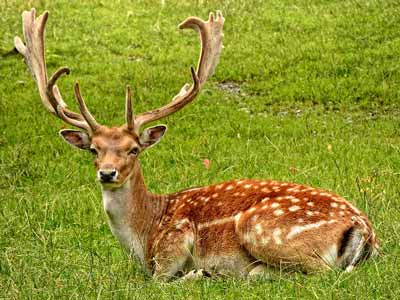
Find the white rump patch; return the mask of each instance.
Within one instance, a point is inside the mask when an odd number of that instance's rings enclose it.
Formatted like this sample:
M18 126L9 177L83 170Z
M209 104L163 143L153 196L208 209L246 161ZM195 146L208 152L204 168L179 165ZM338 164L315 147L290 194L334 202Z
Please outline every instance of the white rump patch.
M321 255L321 258L328 266L333 267L337 264L337 262L338 250L336 245L331 245L326 252Z

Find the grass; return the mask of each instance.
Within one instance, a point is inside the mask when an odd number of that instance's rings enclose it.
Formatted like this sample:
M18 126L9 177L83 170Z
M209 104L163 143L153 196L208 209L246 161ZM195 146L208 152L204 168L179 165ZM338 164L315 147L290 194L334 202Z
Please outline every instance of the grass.
M209 11L221 9L226 17L224 51L216 73L194 104L165 120L170 129L162 142L142 156L143 169L150 191L165 193L197 185L205 185L235 178L271 178L308 184L332 190L346 197L368 214L382 243L384 255L361 266L351 273L332 272L314 276L281 274L270 280L249 281L229 278L182 283L160 284L147 277L138 264L127 257L109 231L102 208L100 190L96 182L90 154L76 151L62 142L56 133L64 125L48 114L41 105L35 85L20 57L9 55L0 57L0 299L399 299L400 217L399 182L400 113L399 74L400 40L400 7L397 1L277 1L96 1L6 1L0 2L0 51L4 54L12 49L13 36L21 34L20 12L34 6L41 12L47 8L51 13L47 29L47 60L50 71L62 65L71 66L72 74L60 81L60 87L67 102L74 108L72 85L78 79L87 103L99 121L109 125L121 124L123 120L124 85L129 82L134 90L136 111L144 111L165 104L190 77L188 68L197 60L198 42L194 33L179 33L175 26L189 15L206 17ZM210 169L205 169L202 162L207 157L211 162Z

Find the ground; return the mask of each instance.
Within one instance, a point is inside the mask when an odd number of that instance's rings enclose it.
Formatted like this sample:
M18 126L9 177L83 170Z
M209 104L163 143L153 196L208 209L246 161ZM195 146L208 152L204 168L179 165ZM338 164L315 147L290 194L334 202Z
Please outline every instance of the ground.
M400 220L399 178L400 174L400 95L399 91L400 5L395 1L184 1L59 1L1 1L0 7L0 188L0 299L374 299L396 299L400 294L398 269ZM65 126L43 109L35 86L21 58L7 53L12 49L14 35L21 35L21 12L32 7L51 11L46 34L48 67L52 72L59 66L70 66L71 76L59 80L65 101L74 109L72 82L79 80L83 96L97 120L108 125L123 123L124 91L126 83L132 84L136 112L148 110L168 102L190 78L189 67L197 62L198 40L193 32L179 32L176 25L190 15L207 16L209 11L222 10L225 16L225 48L215 74L193 104L163 121L169 128L164 140L142 156L142 164L149 189L160 194L237 178L260 178L292 181L331 190L345 197L367 213L382 243L383 255L349 273L334 271L319 275L277 274L269 279L251 281L229 278L207 279L194 282L162 284L151 280L134 260L128 257L111 234L102 210L100 187L96 182L91 154L75 150L61 141L56 132Z

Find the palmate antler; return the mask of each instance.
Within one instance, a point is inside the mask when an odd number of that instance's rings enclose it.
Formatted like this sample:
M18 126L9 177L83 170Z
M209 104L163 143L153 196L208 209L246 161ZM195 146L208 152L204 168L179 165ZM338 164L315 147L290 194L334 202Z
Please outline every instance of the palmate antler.
M165 117L179 110L190 102L195 98L206 81L208 77L212 75L219 60L219 58L222 48L222 40L223 34L222 32L224 21L221 11L217 11L217 18L215 19L214 14L210 12L209 20L206 22L196 17L189 17L179 25L179 29L192 28L199 32L201 43L201 50L196 72L192 67L191 72L193 82L192 86L185 84L169 104L157 109L143 113L133 119L134 127L136 132L139 132L141 126L145 124Z
M94 132L98 126L95 120L87 109L85 104L80 94L79 85L75 83L75 94L80 107L81 114L76 113L68 109L56 84L57 79L64 74L69 74L69 68L65 67L59 68L48 81L44 49L44 33L45 27L48 17L47 11L36 19L36 11L34 8L30 11L26 11L22 13L23 25L23 30L26 46L19 37L15 37L15 46L19 53L23 55L28 66L36 81L41 99L46 109L69 124L85 130L90 133Z
M30 11L26 11L22 13L23 25L23 30L26 46L19 37L15 37L15 46L19 53L23 55L28 66L36 81L41 99L46 109L67 123L85 130L90 134L93 134L99 126L87 108L81 95L78 83L75 84L74 91L81 115L68 109L56 84L59 77L64 74L69 74L69 68L65 67L60 68L48 79L45 59L44 34L45 27L48 17L47 11L37 18L35 8ZM197 95L209 76L211 76L218 62L222 47L222 31L224 20L222 14L218 10L216 19L211 12L208 22L206 22L196 17L190 17L178 26L180 29L191 28L199 32L201 43L201 51L196 71L191 67L191 71L193 82L191 86L185 84L180 91L172 100L169 104L157 109L143 113L134 118L133 114L131 100L131 92L129 87L127 87L126 96L126 120L128 129L138 134L142 125L165 117L179 110L194 99Z

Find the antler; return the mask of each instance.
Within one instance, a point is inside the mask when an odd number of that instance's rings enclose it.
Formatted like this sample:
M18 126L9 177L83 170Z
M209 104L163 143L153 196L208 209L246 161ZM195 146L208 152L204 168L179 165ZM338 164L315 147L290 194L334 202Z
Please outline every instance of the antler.
M224 18L221 12L217 10L217 17L215 18L213 13L210 13L208 21L206 22L196 17L189 17L179 25L179 29L191 28L199 32L201 43L201 50L198 63L197 70L191 68L191 72L193 83L190 87L186 83L181 89L179 93L174 97L170 103L160 108L140 114L140 115L133 119L133 125L135 132L139 132L141 126L145 124L165 117L179 110L192 101L193 101L206 81L208 77L212 75L218 62L222 47L222 39L223 35L222 30L224 22ZM126 108L130 107L130 103L126 103Z
M75 84L75 96L78 103L81 114L76 113L68 109L56 84L59 77L64 74L69 74L70 70L66 67L59 68L48 80L47 73L44 49L44 32L49 13L45 12L36 19L36 11L34 8L30 11L24 11L22 15L23 23L23 32L26 43L26 46L19 37L15 37L14 43L16 48L20 54L22 54L37 84L41 99L46 109L67 123L85 130L92 134L95 131L98 125L88 110L80 94L79 88L78 84Z

